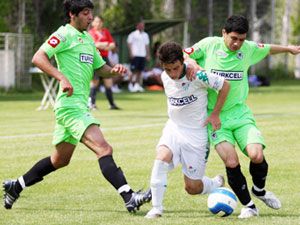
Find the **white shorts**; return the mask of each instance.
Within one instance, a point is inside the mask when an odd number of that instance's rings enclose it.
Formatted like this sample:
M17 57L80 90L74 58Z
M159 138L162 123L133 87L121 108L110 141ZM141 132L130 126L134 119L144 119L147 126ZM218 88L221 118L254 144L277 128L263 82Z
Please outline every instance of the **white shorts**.
M181 128L177 127L173 122L169 120L166 124L163 130L163 133L158 143L157 147L164 145L168 147L172 151L173 155L172 162L170 165L170 170L176 167L180 162L182 165L182 172L189 178L193 180L201 180L205 173L206 164L209 153L209 147L207 134L207 130L206 128L198 130L193 129Z

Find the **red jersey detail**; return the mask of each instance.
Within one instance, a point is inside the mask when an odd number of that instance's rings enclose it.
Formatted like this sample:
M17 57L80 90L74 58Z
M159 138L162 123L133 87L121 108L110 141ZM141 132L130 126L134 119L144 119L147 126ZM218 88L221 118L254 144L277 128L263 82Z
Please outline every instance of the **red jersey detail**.
M48 40L48 44L54 48L60 43L60 41L57 37L53 36Z
M189 55L193 53L194 51L194 49L192 48L188 48L184 49L184 52Z

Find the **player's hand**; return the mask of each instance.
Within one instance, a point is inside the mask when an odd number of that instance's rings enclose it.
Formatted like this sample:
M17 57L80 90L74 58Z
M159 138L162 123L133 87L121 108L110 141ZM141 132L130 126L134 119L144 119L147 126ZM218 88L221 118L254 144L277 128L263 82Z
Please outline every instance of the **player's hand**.
M299 54L300 52L300 46L297 46L291 45L289 46L288 46L290 50L290 53L294 55Z
M120 64L116 64L111 70L111 73L125 74L127 71L126 67L124 67L124 66Z
M72 95L73 93L73 88L70 82L65 78L63 79L61 79L60 82L61 87L63 92L67 92L67 95L68 97Z
M195 79L196 77L196 73L200 70L204 70L195 62L190 62L190 61L185 65L187 65L186 72L186 76L189 81L191 81Z
M217 130L221 128L221 122L219 116L216 114L212 113L205 121L204 126L205 126L209 123L211 123L213 130L213 131Z

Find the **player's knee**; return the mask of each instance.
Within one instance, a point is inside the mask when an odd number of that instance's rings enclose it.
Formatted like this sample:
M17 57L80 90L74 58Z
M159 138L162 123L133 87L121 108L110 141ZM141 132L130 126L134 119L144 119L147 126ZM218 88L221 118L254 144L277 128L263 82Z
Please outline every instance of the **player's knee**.
M239 165L239 161L238 158L227 158L225 162L225 166L229 168L234 168Z
M100 158L108 155L112 155L113 151L112 145L111 147L107 142L104 143L100 144L96 146L95 151L97 158Z
M66 166L70 163L70 158L61 158L57 157L53 159L52 158L52 163L54 168L58 169Z
M197 185L192 184L188 183L189 184L185 184L185 190L188 194L193 195L195 195L201 193L203 191L202 188Z
M264 157L263 153L263 149L262 145L260 145L256 144L256 145L249 146L249 148L247 148L248 155L251 161L251 162L256 163L261 163L263 161Z

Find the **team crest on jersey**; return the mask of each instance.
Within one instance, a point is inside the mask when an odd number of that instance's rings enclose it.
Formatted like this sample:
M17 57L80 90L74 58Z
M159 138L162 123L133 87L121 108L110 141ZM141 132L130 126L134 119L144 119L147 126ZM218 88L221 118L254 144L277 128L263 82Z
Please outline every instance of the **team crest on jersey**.
M242 52L238 52L236 56L237 56L238 59L242 60L244 56Z
M93 55L92 55L81 53L80 56L80 62L86 63L93 64Z
M217 133L216 132L212 132L211 136L212 140L216 140L217 138Z
M48 41L48 43L51 47L55 48L60 42L60 41L56 36L52 36Z
M83 39L80 37L79 36L78 41L81 43L83 43Z
M185 47L184 52L189 55L193 53L194 52L194 48L190 47L191 48L186 48Z
M218 50L216 53L216 55L222 58L225 58L229 55L227 53L222 50Z
M190 85L189 83L182 83L181 85L183 89L183 90L187 91Z

